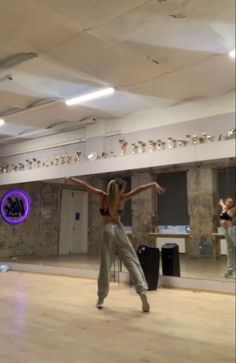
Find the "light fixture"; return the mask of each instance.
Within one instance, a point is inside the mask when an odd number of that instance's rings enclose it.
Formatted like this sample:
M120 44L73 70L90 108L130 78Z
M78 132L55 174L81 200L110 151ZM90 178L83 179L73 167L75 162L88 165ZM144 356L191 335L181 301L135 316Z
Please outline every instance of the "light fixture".
M69 106L81 103L98 98L112 94L115 91L114 88L110 87L111 88L107 88L97 91L93 92L80 96L70 99L65 101L66 105L70 105Z
M0 126L2 126L6 123L5 122L3 119L0 119Z
M96 152L92 152L87 156L88 160L92 161L90 160L96 160L98 156Z
M235 58L235 49L233 50L228 53L228 54L231 58Z

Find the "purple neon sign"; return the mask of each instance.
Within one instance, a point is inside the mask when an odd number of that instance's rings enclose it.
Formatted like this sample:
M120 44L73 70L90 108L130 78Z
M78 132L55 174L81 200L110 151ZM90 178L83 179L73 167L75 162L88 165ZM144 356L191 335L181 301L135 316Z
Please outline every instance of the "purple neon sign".
M1 200L0 205L0 213L4 221L10 224L16 225L22 223L28 216L30 209L30 202L28 197L26 193L20 190L16 189L12 189L4 194Z

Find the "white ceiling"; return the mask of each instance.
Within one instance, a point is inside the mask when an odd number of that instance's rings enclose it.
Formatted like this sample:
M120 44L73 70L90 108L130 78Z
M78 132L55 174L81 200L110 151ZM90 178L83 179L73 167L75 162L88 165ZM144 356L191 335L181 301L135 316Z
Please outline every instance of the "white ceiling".
M80 127L94 118L107 120L124 117L143 110L156 108L165 109L183 102L222 96L235 88L234 62L226 53L235 47L234 30L235 4L234 0L70 0L0 0L0 118L4 118L6 125L0 128L0 144L25 140L58 132L60 128L67 129ZM63 100L103 86L113 86L117 90L114 95L78 106L67 107ZM13 66L8 66L16 54L31 52L39 56Z

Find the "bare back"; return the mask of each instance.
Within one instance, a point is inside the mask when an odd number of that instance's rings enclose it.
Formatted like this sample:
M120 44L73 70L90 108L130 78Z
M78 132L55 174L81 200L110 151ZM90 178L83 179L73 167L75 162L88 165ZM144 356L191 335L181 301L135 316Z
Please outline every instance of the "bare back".
M117 214L115 217L111 215L109 209L109 204L108 195L106 192L100 199L100 213L102 217L103 222L106 224L110 223L119 224L120 222L121 213L124 206L124 201L122 197L119 198L116 208Z

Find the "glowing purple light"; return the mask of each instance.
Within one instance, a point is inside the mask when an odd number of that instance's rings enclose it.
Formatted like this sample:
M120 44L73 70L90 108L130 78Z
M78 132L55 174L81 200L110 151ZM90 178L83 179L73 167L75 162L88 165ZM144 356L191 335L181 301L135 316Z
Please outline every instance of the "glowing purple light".
M10 224L16 225L21 223L28 217L30 209L30 202L28 197L25 192L22 191L17 189L12 189L4 194L1 200L0 205L0 213L4 221ZM24 211L23 215L21 212L21 216L11 216L7 215L6 209L8 209L13 206L8 207L10 202L11 202L15 204L20 202L18 201L20 201L21 205L23 205ZM16 207L18 208L18 204Z

